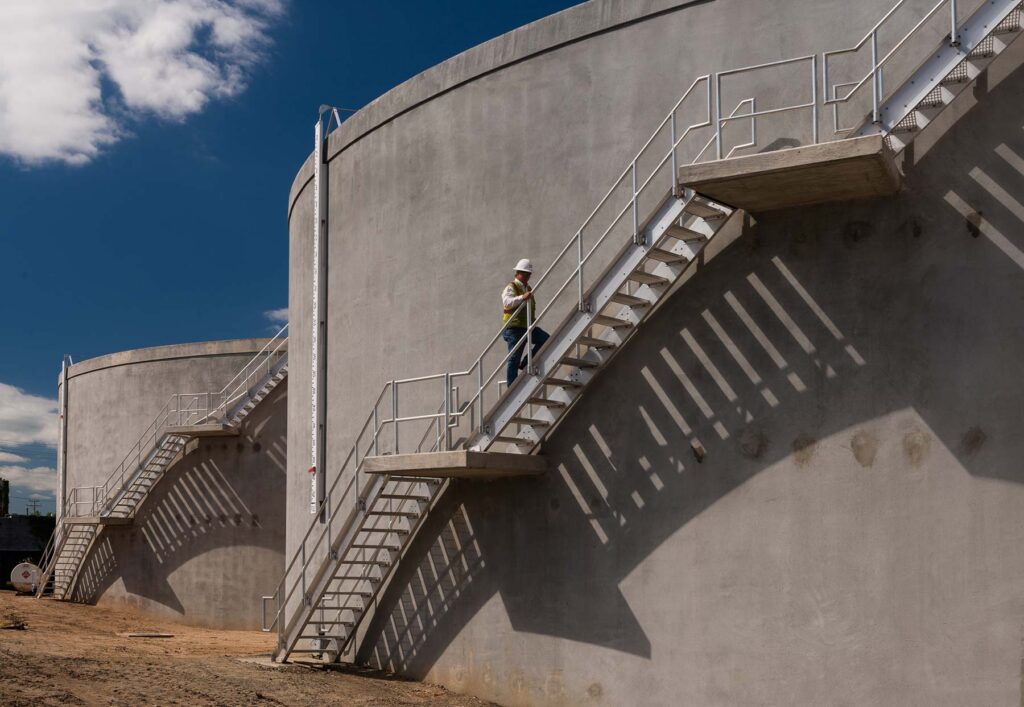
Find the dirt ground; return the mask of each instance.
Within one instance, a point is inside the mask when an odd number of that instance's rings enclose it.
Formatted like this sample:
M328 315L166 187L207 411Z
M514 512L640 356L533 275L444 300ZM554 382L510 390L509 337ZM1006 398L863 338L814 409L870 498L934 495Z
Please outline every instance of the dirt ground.
M0 705L255 705L437 705L479 707L490 703L451 693L440 687L350 668L289 665L273 668L254 659L268 655L273 645L272 635L256 631L218 631L188 627L124 610L59 602L0 591ZM171 633L173 638L127 638L117 634L141 631ZM25 630L2 629L7 625L24 623Z

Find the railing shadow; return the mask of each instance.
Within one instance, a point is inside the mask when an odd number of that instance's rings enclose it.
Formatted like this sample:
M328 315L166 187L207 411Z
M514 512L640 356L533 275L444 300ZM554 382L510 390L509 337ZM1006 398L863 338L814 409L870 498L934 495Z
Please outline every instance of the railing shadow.
M404 674L429 669L418 656L428 639L439 632L456 631L464 619L461 614L474 596L490 596L494 589L478 588L479 578L487 565L465 508L457 503L455 494L447 494L435 508L418 537L425 540L415 542L415 556L423 559L417 564L401 563L392 586L401 588L400 594L388 598L389 611L377 613L367 631L377 639L371 644L364 644L358 662L380 669Z

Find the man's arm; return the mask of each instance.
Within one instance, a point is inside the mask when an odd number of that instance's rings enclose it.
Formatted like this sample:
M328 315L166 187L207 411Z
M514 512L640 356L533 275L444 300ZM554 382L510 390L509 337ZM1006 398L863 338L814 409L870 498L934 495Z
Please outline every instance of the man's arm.
M502 296L502 300L503 308L507 310L516 308L524 301L532 296L532 292L528 291L523 295L517 296L515 290L511 284L504 289Z

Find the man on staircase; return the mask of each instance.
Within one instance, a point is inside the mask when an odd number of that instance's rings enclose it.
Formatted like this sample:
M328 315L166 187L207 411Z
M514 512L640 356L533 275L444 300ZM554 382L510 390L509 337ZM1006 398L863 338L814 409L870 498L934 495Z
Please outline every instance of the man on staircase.
M511 354L507 362L507 382L510 387L518 374L519 369L525 366L523 358L528 326L534 325L529 337L532 342L531 357L538 351L549 338L549 334L535 325L536 308L532 290L528 284L533 270L531 262L527 259L522 259L516 264L514 280L503 289L502 297L504 330L502 335Z

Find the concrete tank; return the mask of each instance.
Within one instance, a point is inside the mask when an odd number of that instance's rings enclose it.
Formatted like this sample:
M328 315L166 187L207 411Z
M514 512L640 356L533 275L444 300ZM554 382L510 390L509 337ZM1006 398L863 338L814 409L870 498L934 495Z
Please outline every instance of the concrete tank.
M285 380L243 420L239 436L193 439L182 458L169 469L139 509L131 525L105 527L80 572L73 600L95 603L122 603L194 625L220 628L257 629L261 623L259 597L272 592L283 570L287 384ZM262 338L164 346L116 353L76 363L68 370L67 473L63 499L75 488L102 484L173 394L220 390L267 343Z
M360 641L358 660L506 704L864 704L909 705L1009 704L1020 700L1021 627L1024 622L1024 474L1019 423L1024 383L1014 372L1024 352L1018 309L1023 286L1024 142L1018 107L1024 103L1024 43L1020 41L916 143L906 162L906 188L897 197L737 218L735 239L659 310L544 446L552 471L542 479L456 485L429 518ZM384 381L467 367L497 328L499 292L520 256L546 267L695 75L851 45L890 7L889 0L850 3L813 0L620 3L596 0L517 30L434 67L376 100L334 132L329 141L328 470L338 469ZM291 351L295 362L310 359L312 169L307 159L289 194ZM310 367L295 365L289 409L288 557L309 525ZM695 438L708 450L701 461L691 451Z

